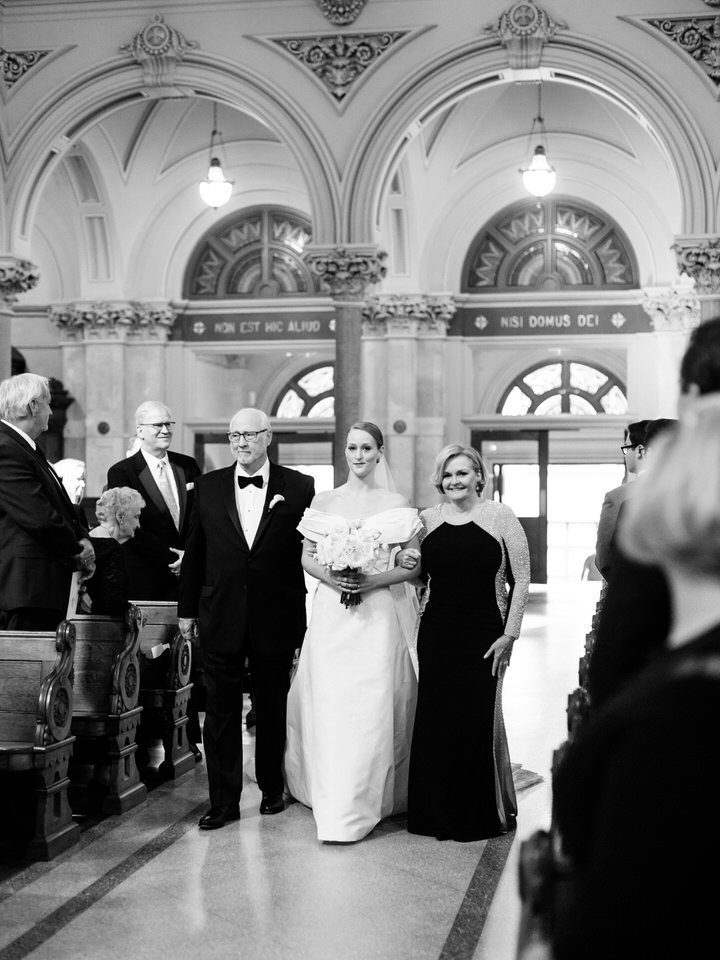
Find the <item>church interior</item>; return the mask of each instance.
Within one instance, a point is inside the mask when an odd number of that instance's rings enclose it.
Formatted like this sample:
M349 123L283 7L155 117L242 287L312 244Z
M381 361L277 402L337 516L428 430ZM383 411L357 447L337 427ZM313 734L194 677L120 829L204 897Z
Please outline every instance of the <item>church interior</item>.
M507 840L461 844L413 838L394 817L352 848L318 846L301 804L268 822L257 816L257 789L249 764L240 822L209 837L194 829L205 794L203 764L157 784L133 810L82 822L79 840L49 860L0 860L0 958L108 958L120 948L140 957L168 948L181 957L516 960L520 918L518 843L551 819L551 754L567 735L566 707L600 592L591 561L602 494L623 480L622 433L631 420L677 416L678 366L691 330L720 313L720 3L716 0L603 0L202 0L0 0L0 379L25 371L51 378L54 417L41 442L50 461L74 457L86 463L85 508L92 512L110 465L124 457L135 432L134 410L146 399L166 403L175 421L173 446L209 471L229 464L228 421L242 407L260 407L273 422L272 459L313 474L319 491L342 480L344 434L358 418L379 424L397 488L418 509L440 499L429 479L436 454L447 442L470 444L481 452L493 476L488 495L513 507L529 539L532 574L530 601L503 695L510 750L518 772L519 828Z

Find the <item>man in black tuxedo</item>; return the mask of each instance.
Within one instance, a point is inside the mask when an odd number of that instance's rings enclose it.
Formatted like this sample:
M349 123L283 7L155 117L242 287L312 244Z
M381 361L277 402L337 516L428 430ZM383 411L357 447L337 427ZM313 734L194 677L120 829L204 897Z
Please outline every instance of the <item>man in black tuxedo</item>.
M146 502L140 514L140 527L135 536L124 545L132 600L178 601L177 584L189 526L194 482L202 471L193 457L168 451L172 441L174 423L170 409L163 402L151 400L143 403L135 410L136 432L140 445L138 451L108 468L107 487L129 487L138 491ZM204 707L204 689L198 653L195 649L192 676L193 688L188 705L187 737L189 749L198 761L203 758L198 746L202 738L198 712Z
M136 412L136 430L141 446L135 454L116 463L108 469L107 488L127 486L137 490L146 502L140 516L140 529L128 545L126 553L132 599L177 601L177 582L189 526L194 482L202 471L192 457L168 451L172 441L174 423L171 412L164 403L150 400L140 405Z
M23 373L0 382L0 628L14 630L53 630L66 614L73 571L79 570L84 580L94 572L94 550L85 528L59 477L55 474L35 440L47 429L51 412L48 380L35 374Z
M207 707L204 731L211 809L199 822L200 829L216 829L238 818L243 778L242 738L243 672L246 657L252 678L256 726L255 762L257 781L262 794L261 814L275 814L284 810L282 765L285 742L286 702L294 651L301 645L306 627L306 590L301 561L302 538L296 527L314 495L313 478L270 462L266 453L272 437L270 421L262 411L250 408L238 411L230 422L228 437L236 464L204 475L197 480L191 525L180 574L179 623L184 637L199 636L206 673Z

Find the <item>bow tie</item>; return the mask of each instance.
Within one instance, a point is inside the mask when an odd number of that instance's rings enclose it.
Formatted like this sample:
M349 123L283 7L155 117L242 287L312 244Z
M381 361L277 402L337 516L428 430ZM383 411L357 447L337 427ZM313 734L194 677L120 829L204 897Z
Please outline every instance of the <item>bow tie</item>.
M243 489L250 485L255 485L258 489L262 489L263 483L263 478L259 475L250 477L240 476L237 477L237 481L240 489Z

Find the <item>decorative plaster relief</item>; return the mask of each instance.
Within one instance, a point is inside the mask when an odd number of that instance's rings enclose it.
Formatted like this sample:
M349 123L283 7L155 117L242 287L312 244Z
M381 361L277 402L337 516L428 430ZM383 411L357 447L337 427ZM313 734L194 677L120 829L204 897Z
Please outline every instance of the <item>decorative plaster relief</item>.
M156 14L150 23L135 35L131 42L121 45L120 52L125 53L134 58L136 62L142 66L145 84L149 87L162 87L174 85L177 62L183 59L187 50L198 48L198 43L194 41L187 41L178 30L165 24L163 15Z
M670 288L649 288L643 291L643 308L650 317L655 332L679 331L683 332L688 331L699 325L701 316L700 300L693 288L674 286Z
M342 102L361 75L397 42L411 31L387 31L379 33L340 34L310 38L271 38L272 42L286 50L317 77L330 93L337 103Z
M694 17L673 17L649 18L645 20L647 24L659 31L679 47L681 51L690 56L710 78L716 86L720 88L720 16L696 16ZM720 0L716 0L715 5L720 5Z
M355 248L314 246L307 251L304 258L311 272L332 297L339 299L363 300L369 286L378 283L387 273L387 253L378 249L373 245Z
M39 273L37 267L29 261L11 256L0 256L0 301L4 301L8 305L15 303L19 294L26 292L36 286L39 281Z
M697 292L701 294L707 294L720 295L720 237L698 239L690 237L679 239L672 247L676 255L679 273L688 275L695 280Z
M89 340L99 338L131 339L135 338L165 340L176 319L176 311L168 305L144 303L133 301L114 304L98 301L81 304L73 303L49 309L49 318L69 340Z
M33 67L50 52L49 50L29 51L10 51L0 48L0 75L5 86L8 90Z
M430 332L445 333L448 325L457 308L451 295L401 294L384 294L369 297L363 311L363 318L367 330L395 332L405 331L416 332L423 330Z
M337 26L346 25L352 23L359 15L368 0L318 0L319 5L326 18L333 24Z
M507 49L510 68L515 69L535 69L539 67L543 46L554 37L558 30L568 29L567 23L553 20L547 12L534 4L533 0L518 0L502 14L496 22L485 27L486 32L492 33Z

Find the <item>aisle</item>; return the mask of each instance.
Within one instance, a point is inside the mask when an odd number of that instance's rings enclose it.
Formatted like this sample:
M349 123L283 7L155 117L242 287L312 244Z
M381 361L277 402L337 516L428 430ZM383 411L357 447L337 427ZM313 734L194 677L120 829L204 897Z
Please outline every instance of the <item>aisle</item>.
M0 960L115 960L118 954L139 959L168 955L181 960L406 960L513 960L518 907L516 873L517 842L511 838L467 844L443 843L406 834L403 817L384 822L367 840L351 846L318 844L310 811L295 803L280 816L260 817L258 788L249 780L243 794L242 819L217 832L201 833L195 824L207 806L204 764L179 779L156 788L144 804L122 817L109 818L84 832L80 844L50 863L31 865L0 885ZM577 663L594 605L594 583L532 592L524 630L505 684L505 709L512 759L547 776L553 748L563 739L565 699L576 679ZM519 793L519 836L549 821L549 789L547 781ZM508 846L511 853L481 937L479 918Z

